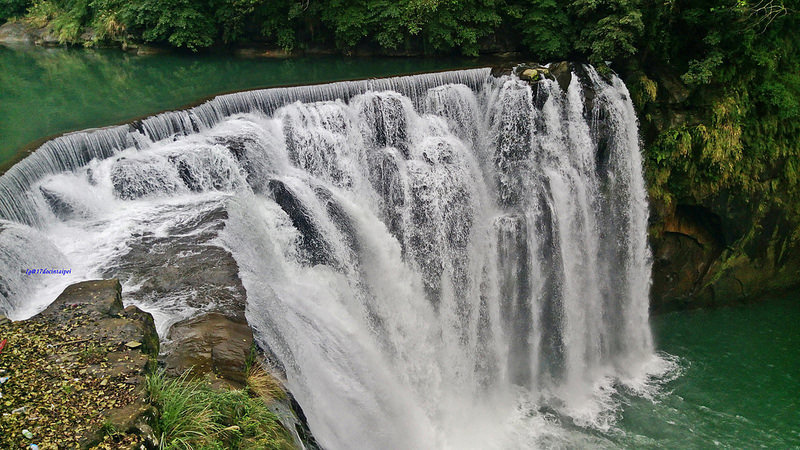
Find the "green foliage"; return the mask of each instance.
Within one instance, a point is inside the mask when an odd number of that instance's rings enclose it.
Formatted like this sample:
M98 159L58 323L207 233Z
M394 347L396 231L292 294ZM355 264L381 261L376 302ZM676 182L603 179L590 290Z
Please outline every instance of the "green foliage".
M635 105L640 108L649 102L656 102L658 91L658 84L644 74L641 74L634 79L628 81L628 87Z
M83 30L84 24L91 18L92 13L90 0L74 0L70 1L44 0L37 0L31 6L28 13L28 17L35 25L40 26L49 25L55 35L61 43L76 43Z
M166 377L162 370L148 376L146 386L151 402L158 410L155 427L164 449L218 449L237 448L270 449L282 450L294 448L291 438L261 397L252 397L247 390L226 389L216 390L212 389L202 382L188 379L188 372L178 378L171 379Z
M0 0L0 23L4 22L9 19L23 16L32 2L29 0Z
M405 46L416 45L429 53L458 50L464 54L477 55L479 47L479 40L495 32L502 21L499 7L503 2L492 0L404 0L400 1L374 0L367 2L356 0L329 0L328 4L320 9L321 22L332 31L336 46L346 50L367 42L373 42L386 49L398 49Z
M710 84L715 71L722 63L722 55L718 52L713 52L702 60L691 60L689 63L689 70L681 76L682 81L688 85Z
M225 4L214 10L214 17L220 28L222 41L225 43L235 42L244 37L247 25L248 17L253 14L256 9L262 7L266 3L265 0L231 0L223 2Z
M596 64L628 57L638 51L644 29L643 17L650 11L640 5L640 0L573 0L565 4L552 0L295 0L129 0L36 0L29 17L55 24L67 41L75 38L81 27L91 25L102 38L120 39L124 32L140 40L196 50L219 43L226 44L266 38L268 43L289 49L311 45L333 46L346 52L363 45L389 50L411 50L429 53L456 52L476 56L482 47L501 37L505 45L520 45L543 59L583 55ZM715 59L697 58L696 76L707 80ZM696 9L686 21L692 23L706 21ZM14 12L21 12L27 3L15 4ZM663 8L654 8L661 15ZM4 0L19 3L24 0Z
M147 390L150 396L150 402L158 408L157 430L161 435L161 440L165 448L191 448L195 445L208 443L213 440L212 436L220 431L220 426L213 421L213 414L208 403L204 401L202 387L199 383L188 380L185 375L176 379L167 379L162 371L147 377Z
M653 196L671 203L676 195L697 201L708 196L718 193L720 189L727 187L734 181L745 181L748 177L743 175L742 166L738 163L743 159L742 126L743 113L739 99L728 97L722 99L713 105L710 122L668 130L660 134L647 152L651 177L651 189Z
M652 66L670 67L683 73L680 78L693 93L683 107L692 110L694 117L682 125L662 130L646 150L651 194L668 202L676 200L693 203L707 202L725 191L744 202L756 197L762 200L754 214L757 220L766 211L781 211L792 223L799 223L800 193L798 180L800 129L797 119L800 114L800 53L800 36L794 31L800 28L800 18L794 5L783 14L765 20L756 7L761 3L741 1L708 2L674 0L668 9L648 9L648 14L677 31L669 32L650 24L646 28L643 67ZM759 225L756 219L749 236L755 236ZM657 46L657 40L670 42L665 46ZM646 102L639 107L647 110Z
M97 40L105 41L121 40L126 30L126 26L121 20L118 12L108 9L101 9L95 14L89 26L95 31Z
M491 0L464 0L460 1L439 2L438 8L430 11L429 15L421 15L430 20L426 25L418 17L412 28L411 24L407 25L409 30L413 34L415 27L421 31L426 49L431 49L436 52L460 49L463 54L476 56L478 52L480 39L492 34L503 21L496 6L502 3Z
M599 64L619 58L633 55L638 50L636 46L643 31L642 13L635 0L573 0L571 6L580 22L583 22L579 38L575 44L577 49L585 52L593 64Z
M511 16L518 25L522 38L522 43L533 53L544 59L563 57L570 53L572 30L570 24L570 18L565 8L558 2L554 0L535 0L511 6L508 11Z
M211 46L214 42L217 35L216 25L207 8L207 3L190 0L142 0L128 3L122 11L122 17L131 29L140 31L144 42L167 42L176 47L194 50Z

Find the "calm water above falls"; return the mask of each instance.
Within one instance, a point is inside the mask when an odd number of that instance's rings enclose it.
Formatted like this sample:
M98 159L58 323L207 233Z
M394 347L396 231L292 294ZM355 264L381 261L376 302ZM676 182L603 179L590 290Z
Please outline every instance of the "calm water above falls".
M34 141L60 133L110 125L145 115L181 107L217 93L275 86L317 83L357 78L382 77L400 74L462 68L476 65L473 59L462 58L371 58L307 57L287 59L252 59L210 55L199 56L174 54L135 56L117 50L49 49L34 47L8 48L0 45L0 165L15 154L18 149Z

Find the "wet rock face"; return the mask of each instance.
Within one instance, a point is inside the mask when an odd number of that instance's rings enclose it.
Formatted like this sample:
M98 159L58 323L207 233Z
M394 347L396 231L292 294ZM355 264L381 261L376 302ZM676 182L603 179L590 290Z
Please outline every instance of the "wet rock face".
M138 286L137 290L125 293L127 298L138 303L159 305L168 299L177 299L187 306L203 311L217 311L236 321L243 322L246 294L238 274L239 267L230 253L213 242L223 228L228 216L225 210L219 206L171 228L163 235L137 236L125 244L129 250L112 261L104 276L116 276Z
M693 237L678 233L667 233L654 243L654 264L653 268L652 307L655 310L679 308L689 303L694 292L699 288L699 284L706 274L711 263L712 256Z
M693 297L699 294L714 262L720 255L726 244L721 231L719 218L707 209L698 207L680 206L672 212L658 218L661 229L660 236L651 240L654 258L652 296L651 306L654 310L678 308L690 302Z
M651 237L654 261L652 278L651 301L651 311L658 312L687 308L724 305L747 300L751 300L772 292L782 291L796 285L800 279L800 249L794 248L787 232L778 226L773 228L763 227L759 238L753 240L759 244L742 249L737 243L741 236L742 223L748 219L733 220L742 210L725 210L724 216L718 215L709 207L693 205L679 205L672 211L665 212L656 206L653 219L655 231Z
M75 215L75 211L71 204L62 198L58 194L43 187L38 188L53 213L60 219L65 220L69 220Z
M303 258L309 265L326 264L331 265L335 264L328 244L319 228L299 198L280 180L269 180L269 188L272 196L275 200L291 219L294 226L300 233L299 246L303 254Z
M164 359L165 368L170 375L177 376L190 369L193 376L201 376L212 372L237 386L244 386L246 379L247 362L253 347L253 335L248 323L234 321L219 313L209 313L173 324L165 348L166 355Z

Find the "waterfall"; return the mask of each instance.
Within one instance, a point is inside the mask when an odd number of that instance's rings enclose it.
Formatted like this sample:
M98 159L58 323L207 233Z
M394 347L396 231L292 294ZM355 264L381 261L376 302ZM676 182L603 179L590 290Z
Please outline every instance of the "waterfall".
M602 445L602 438L573 430L610 430L620 412L613 393L622 388L645 395L653 374L664 368L654 350L647 317L651 260L647 239L648 210L635 112L624 84L618 77L603 78L592 67L575 67L567 85L546 78L532 85L513 76L493 77L484 69L246 92L221 96L192 109L166 113L127 125L66 135L49 142L0 177L0 218L17 223L4 226L48 237L51 246L33 249L84 276L113 275L129 281L125 289L137 290L141 284L120 261L131 248L157 238L167 244L180 236L182 246L221 245L233 254L247 295L247 316L259 343L277 358L317 440L326 448L503 448ZM20 276L0 277L0 310L35 301ZM164 331L168 315L188 316L199 307L181 296L151 302ZM224 229L212 238L193 238L185 223L197 225L218 210L225 211ZM28 262L21 256L3 256L17 239L0 229L1 272L18 274ZM162 267L136 268L137 274Z

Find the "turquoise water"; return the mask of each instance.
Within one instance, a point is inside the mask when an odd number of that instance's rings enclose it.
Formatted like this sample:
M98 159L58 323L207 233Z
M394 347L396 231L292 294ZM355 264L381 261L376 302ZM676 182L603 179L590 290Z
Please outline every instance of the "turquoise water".
M477 64L476 60L464 58L354 58L331 56L284 59L238 58L230 56L169 54L141 56L129 55L118 50L48 49L35 47L11 48L0 46L0 165L14 156L19 149L43 138L64 132L111 125L158 112L181 107L219 93L283 85L306 84L471 67Z
M679 312L653 318L652 322L659 349L679 358L682 374L662 388L664 394L656 396L653 402L639 398L623 396L624 413L618 427L625 432L609 433L611 440L625 447L694 448L800 448L800 299L796 294L756 304L709 310Z

